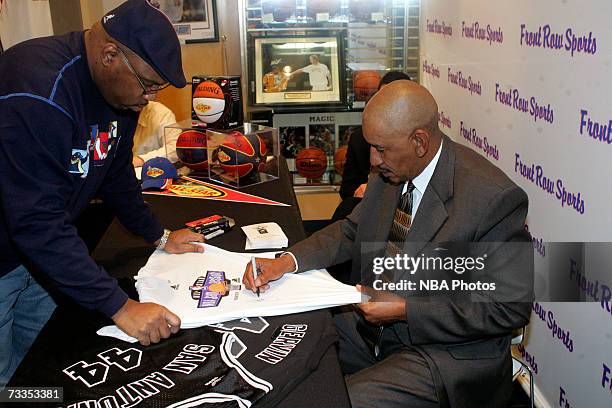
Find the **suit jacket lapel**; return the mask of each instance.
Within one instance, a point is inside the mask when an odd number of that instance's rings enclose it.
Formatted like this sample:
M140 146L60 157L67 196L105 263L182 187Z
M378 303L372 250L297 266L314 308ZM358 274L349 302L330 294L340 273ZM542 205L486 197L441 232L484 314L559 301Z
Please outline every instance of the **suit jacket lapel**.
M404 248L408 253L415 253L421 250L426 243L432 240L449 216L444 203L453 195L453 188L455 157L454 143L444 134L442 151L432 177L421 200L416 216L410 230L407 241Z
M371 175L366 194L371 194L375 197L375 201L368 207L364 207L359 223L360 230L357 245L354 249L353 258L360 259L360 262L353 262L351 282L356 283L360 282L372 285L367 279L372 279L372 262L374 257L383 256L394 213L401 190L401 186L395 186L385 182L377 175ZM376 180L371 178L376 176Z
M374 238L374 242L386 242L388 238L398 201L402 191L403 185L396 186L388 183L384 183L384 187L381 196L380 194L381 205L383 209L380 213L375 221L377 224L376 233Z

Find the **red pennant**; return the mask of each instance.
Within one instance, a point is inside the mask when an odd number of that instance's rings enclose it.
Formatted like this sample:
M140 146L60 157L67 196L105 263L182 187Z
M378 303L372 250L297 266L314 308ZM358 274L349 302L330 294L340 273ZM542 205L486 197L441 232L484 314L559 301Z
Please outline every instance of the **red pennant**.
M290 206L290 205L249 194L218 185L212 184L185 176L181 176L181 179L173 182L167 189L160 191L150 191L152 190L143 191L143 194L147 194L169 196L189 198L218 200L223 201L240 202L245 203L280 206Z

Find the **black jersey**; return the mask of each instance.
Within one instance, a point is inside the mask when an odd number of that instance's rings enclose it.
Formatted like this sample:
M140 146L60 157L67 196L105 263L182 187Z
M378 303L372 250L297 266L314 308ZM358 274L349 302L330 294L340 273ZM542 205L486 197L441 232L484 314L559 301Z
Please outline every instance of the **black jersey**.
M191 407L212 404L225 407L247 407L273 389L272 384L258 377L244 368L237 358L247 347L231 332L224 333L210 330L184 330L164 342L147 347L106 339L82 354L78 360L70 362L60 362L51 355L38 367L33 367L32 375L37 383L63 387L65 403L61 406L72 408L88 408L169 407ZM46 373L50 377L42 378L41 373Z
M34 348L24 361L8 386L45 386L64 387L64 404L36 405L72 408L188 407L211 406L228 407L273 406L285 397L295 384L310 374L317 366L322 356L337 339L327 310L301 314L264 318L246 318L209 327L184 330L157 344L146 347L96 335L78 336L72 347L64 343L53 354Z
M296 384L300 382L316 369L322 357L335 342L337 338L330 314L326 309L320 311L283 316L259 318L251 318L222 323L218 328L234 332L247 345L248 349L239 359L246 369L269 381L275 389L261 398L257 403L257 407L273 407L289 393Z

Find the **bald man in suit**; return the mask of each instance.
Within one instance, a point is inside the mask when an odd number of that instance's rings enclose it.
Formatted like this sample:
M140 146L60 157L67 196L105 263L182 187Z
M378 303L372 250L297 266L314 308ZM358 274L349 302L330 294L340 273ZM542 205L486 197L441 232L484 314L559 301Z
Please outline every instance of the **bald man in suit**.
M352 259L352 280L371 299L352 310L344 310L334 317L340 337L339 352L352 405L356 407L505 407L511 394L511 369L510 344L512 331L528 324L533 293L533 251L529 234L523 229L528 207L527 195L500 170L474 151L451 140L438 129L438 107L432 95L423 87L413 82L401 80L388 85L373 97L363 112L363 134L370 146L371 163L378 176L370 177L364 198L349 217L333 224L291 247L286 254L275 260L257 259L258 277L254 280L249 265L242 280L248 288L265 290L283 274L326 267ZM375 259L386 256L393 245L400 253L415 257L445 249L454 254L462 242L472 251L489 254L485 277L497 283L498 292L474 291L467 293L391 292L371 289ZM410 197L409 211L399 205L406 192ZM426 278L436 276L430 271L418 271L415 277ZM397 243L397 225L407 231Z

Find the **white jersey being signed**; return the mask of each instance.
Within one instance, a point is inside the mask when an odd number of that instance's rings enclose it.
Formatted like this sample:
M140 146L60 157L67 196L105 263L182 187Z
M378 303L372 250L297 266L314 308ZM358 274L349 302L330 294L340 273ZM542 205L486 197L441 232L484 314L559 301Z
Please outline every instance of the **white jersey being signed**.
M270 316L290 314L360 302L361 296L354 286L345 285L335 280L324 270L316 270L298 274L287 274L280 279L271 283L269 289L259 297L241 284L246 265L250 262L251 254L229 252L206 244L204 253L171 254L161 251L155 251L136 277L136 285L141 302L152 302L163 305L180 317L182 328L190 328L248 317ZM275 253L257 254L258 257L273 258Z

